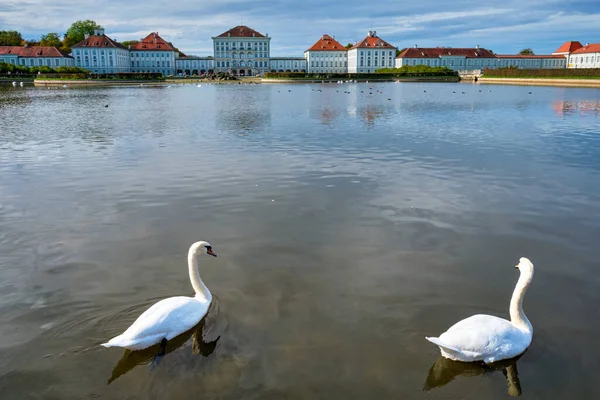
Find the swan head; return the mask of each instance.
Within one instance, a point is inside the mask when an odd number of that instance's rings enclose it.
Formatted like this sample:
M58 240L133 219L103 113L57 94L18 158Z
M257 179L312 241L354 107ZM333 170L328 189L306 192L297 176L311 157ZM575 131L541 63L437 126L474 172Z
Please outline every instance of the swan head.
M208 242L204 241L200 241L195 243L190 247L189 255L192 256L198 254L206 254L217 258L217 254L213 251L212 245Z
M522 257L521 257L518 264L514 267L518 269L519 269L521 273L524 273L533 274L534 268L533 264L532 263L528 258Z

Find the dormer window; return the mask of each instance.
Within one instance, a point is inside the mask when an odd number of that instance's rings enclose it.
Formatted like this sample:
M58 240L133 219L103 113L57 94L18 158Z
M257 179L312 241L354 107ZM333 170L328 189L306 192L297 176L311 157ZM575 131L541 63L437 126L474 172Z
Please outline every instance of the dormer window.
M97 40L95 43L94 41L94 46L97 46L98 44Z
M106 42L105 40L104 45L107 46L108 44L107 40Z

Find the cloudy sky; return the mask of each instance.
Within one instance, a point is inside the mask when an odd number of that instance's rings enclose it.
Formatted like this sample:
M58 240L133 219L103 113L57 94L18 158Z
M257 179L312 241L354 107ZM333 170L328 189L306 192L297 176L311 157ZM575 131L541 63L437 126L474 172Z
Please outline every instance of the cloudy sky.
M181 0L170 3L153 0L121 2L101 0L89 3L75 3L65 0L2 0L0 7L0 29L18 29L26 39L37 38L40 34L50 32L64 33L74 20L92 19L104 26L109 36L120 41L138 39L155 30L186 53L206 56L212 53L211 37L242 23L272 37L272 56L299 56L324 33L333 35L344 44L362 39L370 29L376 30L379 36L401 48L416 45L423 47L447 46L456 47L472 47L477 44L501 54L515 53L526 47L531 47L537 54L550 53L567 40L578 40L582 42L600 42L600 10L597 0L508 0L492 2L469 0L424 0L411 2L348 0L336 2L325 2L321 0L307 0L299 2L270 0L225 0L199 1Z

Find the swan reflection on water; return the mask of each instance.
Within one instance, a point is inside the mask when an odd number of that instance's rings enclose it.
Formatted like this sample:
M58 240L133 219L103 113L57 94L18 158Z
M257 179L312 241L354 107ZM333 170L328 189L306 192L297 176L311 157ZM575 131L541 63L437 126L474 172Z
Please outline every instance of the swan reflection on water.
M429 371L423 390L428 391L446 385L459 376L476 376L488 374L501 370L507 381L508 387L508 394L511 396L520 396L522 392L517 369L517 361L521 356L501 361L491 364L486 364L482 362L465 362L455 361L441 357L433 364Z
M107 381L107 385L113 382L139 365L150 364L151 369L158 367L161 360L169 354L177 350L185 344L192 338L191 351L193 355L201 355L206 358L213 353L220 338L220 335L214 341L206 342L203 337L203 333L210 331L214 324L214 319L218 305L213 297L213 301L207 314L198 324L189 330L170 340L165 345L157 344L142 350L125 350L122 356L113 369L111 378Z

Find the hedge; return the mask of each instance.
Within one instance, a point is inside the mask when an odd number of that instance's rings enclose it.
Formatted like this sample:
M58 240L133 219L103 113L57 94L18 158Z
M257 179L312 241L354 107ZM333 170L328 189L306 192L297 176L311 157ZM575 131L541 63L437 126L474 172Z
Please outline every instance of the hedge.
M0 73L6 73L10 72L12 76L12 74L37 74L38 72L43 73L89 73L89 72L80 68L76 67L66 66L62 66L54 68L47 66L26 66L11 64L13 63L0 62Z
M500 68L498 69L487 69L483 71L483 77L496 78L600 78L600 68L589 68L581 69L577 68L549 69L528 69L506 68Z
M390 79L396 77L458 77L458 72L442 67L438 67L439 69L428 67L429 71L424 69L420 71L417 69L402 67L404 68L379 70L374 73L313 73L291 72L266 72L264 75L265 78L280 78L303 79L337 79L341 80L354 79Z

